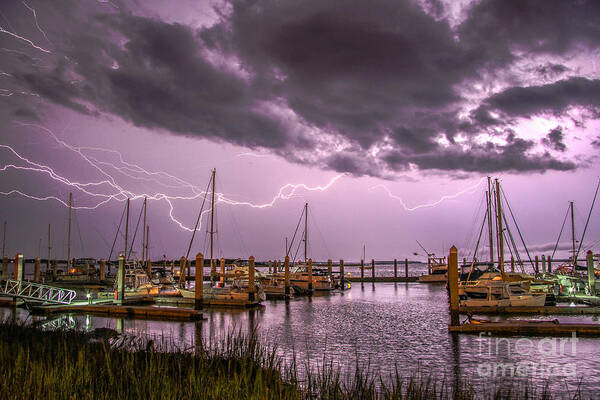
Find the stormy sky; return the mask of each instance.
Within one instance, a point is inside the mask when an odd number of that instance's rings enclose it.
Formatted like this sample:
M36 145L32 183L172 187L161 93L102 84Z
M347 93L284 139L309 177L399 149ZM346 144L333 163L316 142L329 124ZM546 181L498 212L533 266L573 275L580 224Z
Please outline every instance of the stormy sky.
M51 252L58 257L66 253L66 200L72 191L77 210L72 238L75 256L108 256L127 196L132 198L131 226L134 230L144 196L148 196L151 256L178 257L186 250L212 167L217 169L217 254L232 257L282 258L286 235L291 239L304 202L310 202L310 250L315 259L358 259L365 244L368 258L417 258L423 254L415 239L439 254L455 243L465 256L471 254L483 215L482 206L486 175L499 178L528 245L539 251L552 251L569 201L576 201L576 234L581 236L598 179L600 144L600 3L593 1L449 1L437 0L321 1L269 0L238 1L4 1L0 3L1 217L8 223L7 252L46 255L48 227L51 223ZM600 246L600 215L595 211L583 246ZM205 215L192 252L207 250ZM565 232L558 251L565 256L570 232Z

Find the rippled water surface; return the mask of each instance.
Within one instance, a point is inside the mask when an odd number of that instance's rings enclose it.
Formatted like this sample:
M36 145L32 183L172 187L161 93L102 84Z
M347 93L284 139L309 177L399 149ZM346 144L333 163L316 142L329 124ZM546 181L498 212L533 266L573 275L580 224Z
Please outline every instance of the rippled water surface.
M498 376L504 367L514 365L528 368L525 375L535 383L546 382L548 373L554 393L566 393L575 389L578 383L589 397L600 391L600 339L579 338L575 347L564 339L561 349L560 338L500 338L463 335L454 337L448 333L449 316L446 287L414 283L364 283L353 283L351 290L320 296L296 298L290 301L266 301L262 309L251 311L205 310L205 321L196 323L163 322L136 320L122 320L91 316L72 316L64 321L74 322L83 329L107 327L139 335L164 335L183 347L192 346L195 338L201 335L206 339L222 337L233 329L245 331L253 327L266 345L275 345L282 356L290 359L293 353L301 363L309 359L313 366L318 365L324 357L344 369L352 368L356 362L387 374L392 372L397 365L401 374L409 376L418 369L423 373L444 376L447 381L465 377L480 387L507 380L491 376L495 367ZM593 318L557 317L564 321L599 322ZM19 317L25 318L26 312L19 310ZM552 319L556 317L548 316L539 319Z

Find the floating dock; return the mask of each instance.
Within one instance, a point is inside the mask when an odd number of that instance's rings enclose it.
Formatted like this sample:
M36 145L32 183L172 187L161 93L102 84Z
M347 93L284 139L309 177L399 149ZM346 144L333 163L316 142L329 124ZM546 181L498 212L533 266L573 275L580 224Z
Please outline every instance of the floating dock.
M600 307L585 307L581 306L577 307L561 306L522 307L467 307L461 306L458 311L462 314L525 314L548 315L600 315Z
M136 318L166 320L177 320L181 321L200 320L203 316L202 312L188 308L162 307L134 306L126 306L98 304L91 305L87 304L79 305L55 306L38 306L32 308L32 313L50 315L64 313L77 313L118 317Z
M419 277L365 277L363 278L355 276L347 276L343 279L350 282L374 283L392 283L413 282L417 282Z
M258 308L263 306L256 301L244 300L222 299L223 300L203 298L203 307L209 307L213 306L221 308ZM189 307L194 305L195 300L193 299L181 297L155 297L153 302L160 304L166 304L176 306L182 306Z
M450 333L461 333L472 334L489 333L501 335L518 335L551 336L569 336L574 333L578 336L589 336L600 337L600 324L564 323L560 323L553 321L528 321L513 320L509 321L490 322L476 323L468 323L456 326L449 326Z

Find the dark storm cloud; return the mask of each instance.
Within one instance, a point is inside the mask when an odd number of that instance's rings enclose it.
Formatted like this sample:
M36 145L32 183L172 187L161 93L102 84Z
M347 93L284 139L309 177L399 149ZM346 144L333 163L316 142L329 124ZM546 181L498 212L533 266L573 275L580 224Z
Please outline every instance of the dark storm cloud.
M542 139L542 143L547 146L555 150L563 152L566 151L566 146L563 141L564 140L564 136L562 127L558 126L551 130L546 137Z
M545 85L524 87L513 87L493 95L485 100L483 105L476 112L483 114L490 110L497 110L510 117L526 117L545 112L557 114L561 113L570 106L580 106L594 108L600 107L600 80L577 77Z
M576 165L547 154L534 154L534 142L511 137L506 144L480 145L473 137L493 127L503 128L514 119L544 112L560 113L572 105L596 108L600 98L600 84L596 80L574 77L542 86L512 87L486 98L471 114L471 121L457 117L469 100L460 89L481 81L483 75L505 69L518 57L514 51L563 55L582 46L593 48L598 46L597 2L481 1L472 7L465 21L454 29L443 18L443 3L436 1L425 2L424 9L412 1L384 0L373 1L259 0L255 1L231 1L218 10L221 19L211 27L195 31L185 26L133 15L124 4L115 13L91 12L74 3L57 3L54 36L62 38L53 50L67 56L50 69L32 65L14 70L16 81L51 101L82 113L109 112L141 126L228 142L243 146L267 148L288 159L361 175L383 175L415 165L422 169L481 172L502 171L536 171L573 169ZM537 73L552 80L568 71L565 67L551 61L538 67ZM326 154L321 133L343 140L347 145L343 152ZM383 144L394 148L380 152L385 156L365 157L371 148ZM545 143L559 150L561 142L548 137ZM466 137L465 148L454 143L458 134ZM299 119L291 118L280 110L290 110ZM451 145L441 146L438 139L445 138Z
M390 165L399 169L407 168L409 164L413 164L424 170L431 169L450 171L460 170L468 172L480 172L491 173L504 171L519 172L531 172L551 170L571 170L577 168L573 162L564 162L557 160L547 153L540 155L526 155L535 146L535 142L509 136L510 140L506 145L499 145L488 142L484 145L472 145L468 152L457 146L450 146L431 153L406 155L398 152L390 152L385 157L385 161Z

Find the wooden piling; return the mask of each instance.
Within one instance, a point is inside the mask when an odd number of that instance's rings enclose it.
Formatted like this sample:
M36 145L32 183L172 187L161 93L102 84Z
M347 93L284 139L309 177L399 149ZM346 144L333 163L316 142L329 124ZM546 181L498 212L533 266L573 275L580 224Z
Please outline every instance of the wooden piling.
M186 277L191 277L191 261L187 259L185 260L186 264L186 267L187 273Z
M34 282L40 282L40 261L39 257L35 259L34 266Z
M106 262L104 258L101 258L100 261L100 279L101 281L105 280L105 272Z
M394 259L394 277L396 280L397 276L397 259Z
M255 260L254 256L250 256L248 261L249 263L249 272L248 287L249 301L254 301L255 299Z
M332 260L330 259L329 258L327 262L328 264L328 275L330 279L331 282L333 282L332 265Z
M185 284L185 258L182 256L180 259L180 266L179 270L180 274L179 279L179 286L182 288L184 288Z
M548 267L548 273L552 273L552 261L551 256L549 256L547 257Z
M171 276L173 276L175 272L174 273L175 269L175 265L174 261L171 261L170 265L171 271Z
M409 259L405 258L405 277L408 278L408 260Z
M313 259L309 258L308 263L308 285L309 295L311 295L313 290L313 277L312 260Z
M339 264L340 272L340 284L342 289L345 289L345 279L344 274L345 276L344 269L344 263L343 259L340 259L340 266Z
M538 274L539 272L539 258L536 254L535 259L535 273Z
M15 257L14 264L14 279L19 281L23 280L23 254L19 253L17 253Z
M449 253L448 260L448 286L450 294L451 326L459 326L459 308L458 285L458 267L457 248L454 246L452 246Z
M364 261L365 260L361 259L361 263L360 267L361 271L361 281L365 280L364 279Z
M286 299L290 294L290 279L289 260L289 256L285 256L284 267L284 283Z
M204 261L202 252L196 255L195 270L195 294L194 309L198 310L202 309L203 305L203 269Z
M545 275L546 271L546 256L544 255L542 255L542 271Z
M124 298L124 289L125 267L125 257L121 254L119 257L118 271L117 276L117 287L116 300L118 305L122 305Z
M226 259L222 258L220 260L220 282L221 286L223 286L225 282L225 276L224 278L225 270L225 260Z
M515 271L515 263L514 256L511 256L511 272L514 273Z
M375 262L373 258L371 264L373 282L375 282Z
M8 258L5 254L2 259L2 270L1 277L2 279L6 279L8 275Z
M591 250L588 250L586 257L587 265L588 283L590 295L594 296L595 294L595 278L594 271L593 254Z

